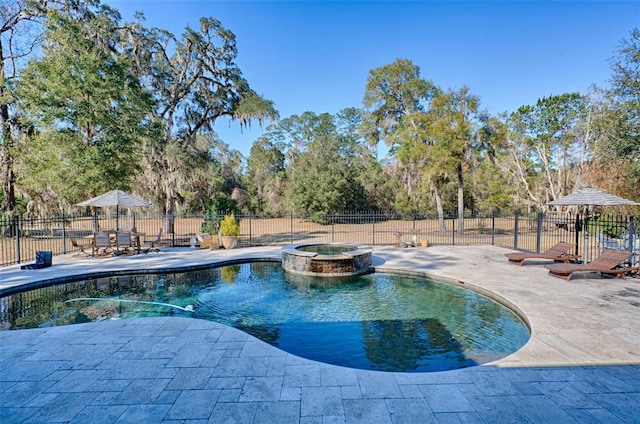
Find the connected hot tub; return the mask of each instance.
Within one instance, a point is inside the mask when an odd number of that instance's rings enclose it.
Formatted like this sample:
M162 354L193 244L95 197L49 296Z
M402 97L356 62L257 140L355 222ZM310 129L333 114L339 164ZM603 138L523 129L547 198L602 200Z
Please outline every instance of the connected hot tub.
M327 277L338 277L363 274L367 272L371 265L372 247L343 243L307 243L290 245L282 247L282 264L285 271L295 274L301 275Z

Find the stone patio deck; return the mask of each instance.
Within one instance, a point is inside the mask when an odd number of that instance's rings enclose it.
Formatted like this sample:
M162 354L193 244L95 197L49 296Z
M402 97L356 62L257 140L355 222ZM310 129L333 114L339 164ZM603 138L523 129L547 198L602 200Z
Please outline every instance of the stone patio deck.
M236 329L216 323L186 318L139 318L60 327L0 332L0 423L362 423L494 423L498 422L547 423L640 423L640 278L619 280L586 273L571 281L553 278L539 265L510 265L503 255L509 250L494 247L438 246L406 249L375 247L372 264L377 270L419 273L470 287L515 307L526 319L532 329L531 340L516 353L490 364L452 371L427 373L394 373L356 370L315 362L290 355ZM279 258L280 248L265 247L222 250L163 249L161 253L102 259L55 256L53 268L21 271L17 266L0 269L0 290L80 273L197 266L239 259Z

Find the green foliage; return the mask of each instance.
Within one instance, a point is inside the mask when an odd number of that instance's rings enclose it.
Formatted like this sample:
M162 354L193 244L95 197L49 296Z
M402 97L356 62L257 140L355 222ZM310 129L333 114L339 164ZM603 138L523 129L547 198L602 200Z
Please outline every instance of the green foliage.
M513 193L514 189L514 184L500 171L499 167L489 162L484 162L477 168L472 177L470 191L477 202L475 210L482 213L489 213L494 211L505 212L512 212L514 207Z
M237 201L231 198L226 194L222 192L219 192L212 196L207 203L207 209L205 212L204 220L201 226L201 231L206 233L217 234L220 230L220 226L222 219L222 214L227 213L235 214L237 211Z
M382 139L390 148L401 145L407 141L407 137L414 139L419 126L420 113L425 111L430 100L438 91L432 82L420 78L420 68L407 59L397 59L394 63L369 71L363 103L370 112L364 117L363 126L365 136L371 145L376 145Z
M311 215L306 219L310 222L319 224L324 225L328 225L330 222L328 215L324 213L315 213Z
M207 210L215 214L224 213L228 214L231 213L235 214L238 210L238 205L236 200L231 198L230 196L223 192L218 192L213 195L206 204Z
M363 166L364 153L358 140L354 138L353 125L357 118L352 112L346 112L334 116L327 114L316 115L312 112L306 112L300 116L295 115L281 121L277 127L271 129L269 137L289 144L289 166L287 170L287 185L285 194L288 205L293 211L307 215L331 213L346 210L361 210L366 204L366 195L358 176Z
M219 215L209 212L205 212L203 223L201 225L201 232L210 234L214 235L218 233L219 231L221 219Z
M482 220L481 219L478 223L476 230L478 233L479 234L486 234L488 230L486 225L484 221Z
M505 193L495 193L488 198L483 201L481 210L484 211L509 212L513 211L514 207L513 200L512 196Z
M163 200L163 213L173 214L176 202L182 199L182 191L204 193L208 174L197 174L193 161L183 159L190 156L199 137L204 133L212 133L217 119L223 117L239 120L242 126L248 126L252 118L261 122L278 117L273 104L253 91L236 63L237 51L235 35L214 18L201 18L199 27L195 29L187 27L182 35L176 38L164 30L137 28L130 34L134 47L127 50L133 57L137 72L147 81L152 88L156 102L155 119L163 127L163 136L156 141L148 144L145 154L146 180L158 180L149 186L156 190L154 196ZM218 175L225 179L223 190L227 193L238 187L242 168L242 159L240 153L226 148L216 150L211 160L218 159L217 163L220 167ZM229 153L222 161L215 154L223 150ZM197 203L197 198L191 197L192 203ZM194 182L193 175L199 179Z
M275 109L273 101L267 100L254 93L250 93L241 99L233 113L233 117L238 120L241 126L246 126L250 127L251 121L255 119L261 125L267 121L275 121L278 119L279 115L276 109Z
M630 36L622 41L616 50L611 62L612 75L611 82L611 88L605 93L604 98L599 105L600 114L596 116L596 135L600 139L595 148L595 158L604 166L608 168L605 177L605 185L609 185L613 179L620 181L614 191L626 192L633 199L640 200L640 194L638 190L640 183L640 129L640 28L636 27L631 32Z
M614 152L618 157L625 158L640 157L640 28L636 27L632 30L629 38L622 41L611 61L612 73L612 94L615 101L614 106L619 114L624 117L616 129L616 136L612 138Z
M42 59L31 61L23 73L16 91L19 97L19 106L25 114L25 124L33 125L34 130L28 139L21 140L21 149L29 154L18 157L15 166L20 169L20 185L43 205L49 204L54 208L61 204L72 204L87 197L115 187L128 189L139 163L140 140L153 136L153 128L149 119L152 106L152 99L132 73L128 60L96 40L95 36L110 40L112 28L118 24L107 14L98 14L90 19L74 21L52 12L47 23L46 45Z
M220 222L220 234L223 236L238 236L240 233L240 228L239 224L235 218L233 214L229 215L225 215L224 219Z
M593 215L588 218L590 221L589 225L591 236L595 236L599 233L612 238L619 238L623 232L624 232L628 229L621 227L617 226L618 221L607 215Z
M587 106L585 97L579 93L567 93L538 99L535 105L523 106L509 116L510 144L508 148L508 162L505 167L508 175L514 176L513 183L517 187L513 194L517 202L535 208L542 208L548 200L558 198L572 189L584 168L583 164L587 138L590 130L589 121L590 112Z
M257 139L252 145L247 163L246 173L244 179L249 197L249 209L254 212L263 213L277 213L284 212L284 192L286 181L284 148L280 144L264 136Z
M213 234L219 229L219 214L252 211L276 215L292 210L324 223L331 212L362 209L399 210L403 215L440 210L511 211L517 208L538 208L551 198L570 190L577 181L603 182L603 189L638 200L640 181L640 29L634 29L627 40L622 41L612 60L611 87L600 91L598 99L575 92L540 98L535 104L523 106L509 117L493 117L479 110L479 101L466 87L444 91L420 75L420 68L405 58L370 71L363 98L366 111L350 108L333 115L308 112L281 120L253 144L244 172L242 155L218 138L213 129L218 117L228 117L246 128L256 121L261 125L279 118L272 102L253 92L237 64L236 36L215 19L204 17L196 28L188 28L178 38L161 29L143 27L140 22L122 23L117 11L93 2L15 2L18 8L25 7L23 26L2 28L10 53L28 52L38 41L22 43L34 27L46 22L42 47L37 56L25 56L26 67L5 65L0 76L0 115L4 122L0 139L1 174L0 204L21 202L16 209L24 212L28 198L41 211L64 208L88 197L115 188L132 189L157 203L163 213L208 211L201 228ZM382 141L390 149L387 163L377 161L376 146Z
M405 189L400 189L396 194L394 205L394 209L402 215L403 219L411 219L416 212L418 212L415 202L409 198L408 194Z

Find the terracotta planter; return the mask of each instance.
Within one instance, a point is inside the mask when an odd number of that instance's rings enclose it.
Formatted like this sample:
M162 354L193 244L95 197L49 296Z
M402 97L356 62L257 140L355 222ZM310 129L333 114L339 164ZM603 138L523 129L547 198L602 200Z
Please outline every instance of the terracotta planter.
M428 247L428 242L429 244L428 240L422 240L421 243L422 247L424 248Z
M222 244L225 249L232 249L236 247L237 246L238 238L237 236L221 236Z

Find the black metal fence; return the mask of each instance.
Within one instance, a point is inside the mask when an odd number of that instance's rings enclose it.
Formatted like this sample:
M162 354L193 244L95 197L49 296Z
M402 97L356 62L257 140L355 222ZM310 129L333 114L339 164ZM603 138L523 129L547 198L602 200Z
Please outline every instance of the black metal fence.
M236 215L241 227L238 247L271 245L278 246L296 243L319 242L345 242L372 245L421 246L446 245L493 245L511 249L540 252L561 241L576 243L576 254L588 261L598 256L604 249L611 248L635 252L634 263L639 261L638 217L628 216L591 216L586 218L559 213L502 215L466 216L460 221L457 216L448 216L440 221L437 216L419 215L408 216L391 213L371 212L353 212L310 217L292 214L280 216ZM223 216L163 216L126 211L117 216L101 213L90 215L62 215L48 218L0 217L0 267L34 260L36 251L52 251L54 255L78 252L78 248L73 246L69 234L73 233L77 240L107 229L135 229L149 239L156 239L159 229L163 229L161 241L158 246L188 247L197 234L211 231L211 222L218 222Z

